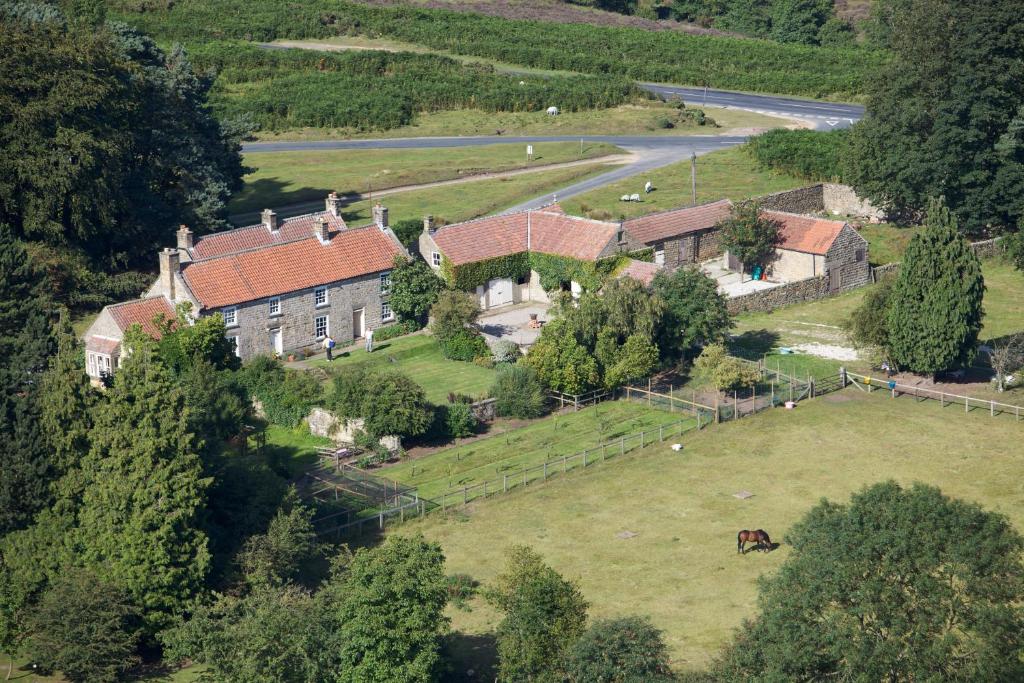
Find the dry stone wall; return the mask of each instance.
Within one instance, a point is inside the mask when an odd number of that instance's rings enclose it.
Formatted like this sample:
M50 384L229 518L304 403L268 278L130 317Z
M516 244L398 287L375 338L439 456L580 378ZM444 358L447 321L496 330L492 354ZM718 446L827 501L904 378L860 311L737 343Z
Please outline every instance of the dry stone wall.
M771 289L762 290L729 299L727 305L729 312L733 315L744 312L768 312L784 306L825 298L830 295L828 279L824 276L818 276L777 286Z

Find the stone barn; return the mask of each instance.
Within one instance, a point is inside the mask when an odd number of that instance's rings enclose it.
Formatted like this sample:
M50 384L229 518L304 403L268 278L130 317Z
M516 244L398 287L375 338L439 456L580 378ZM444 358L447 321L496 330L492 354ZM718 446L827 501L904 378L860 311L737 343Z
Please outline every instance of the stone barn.
M836 292L861 286L870 282L870 267L868 259L868 241L846 222L775 211L764 211L761 215L779 223L782 242L776 250L776 258L769 267L768 274L769 279L784 282L792 282L818 276L827 276L829 291ZM734 259L730 258L730 267L737 265Z

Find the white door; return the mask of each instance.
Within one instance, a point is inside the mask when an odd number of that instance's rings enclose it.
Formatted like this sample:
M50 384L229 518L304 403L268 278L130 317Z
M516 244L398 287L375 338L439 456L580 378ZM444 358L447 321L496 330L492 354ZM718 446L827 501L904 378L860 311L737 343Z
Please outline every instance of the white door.
M270 340L272 348L275 354L280 355L283 353L283 338L281 328L270 329Z
M488 284L488 302L491 307L505 305L513 303L513 280L509 278L491 279Z
M665 254L664 249L659 249L654 252L654 263L657 265L664 265L665 259Z
M365 309L358 309L353 311L353 338L362 338L365 334L365 317L364 313Z

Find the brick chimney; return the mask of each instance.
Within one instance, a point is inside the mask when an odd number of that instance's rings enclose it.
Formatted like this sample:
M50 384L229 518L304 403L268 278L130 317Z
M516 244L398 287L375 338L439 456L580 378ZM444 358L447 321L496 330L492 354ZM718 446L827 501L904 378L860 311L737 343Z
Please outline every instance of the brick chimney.
M321 217L314 225L314 234L322 244L328 244L330 241L330 231L328 219L325 217Z
M194 234L186 225L182 224L177 231L177 248L180 250L189 250L193 248L194 244Z
M163 294L171 301L175 301L175 277L180 271L180 254L178 250L174 248L165 248L159 254L159 280Z
M275 233L279 230L279 225L277 215L272 209L264 209L261 214L262 223L270 232Z
M325 201L325 210L336 217L340 217L340 210L341 200L335 191L330 192Z
M381 229L388 228L389 224L388 209L378 202L372 209L372 215L374 223Z
M432 215L425 215L423 221L423 230L425 233L432 234L435 230L434 224L434 220Z

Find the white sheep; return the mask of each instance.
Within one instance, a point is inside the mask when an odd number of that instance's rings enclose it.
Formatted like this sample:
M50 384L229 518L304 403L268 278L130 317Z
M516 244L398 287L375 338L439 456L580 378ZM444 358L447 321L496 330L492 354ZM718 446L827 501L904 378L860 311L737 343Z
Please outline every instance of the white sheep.
M644 188L645 193L649 193L653 190L653 186L651 182L652 181L647 181Z
M626 202L630 201L630 196L629 194L625 194L620 197L620 201Z
M636 193L631 195L630 194L629 201L635 202L639 202L641 201L640 194Z
M547 108L547 114L550 115L558 115L559 113L559 109L555 106L551 106Z

